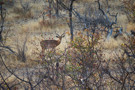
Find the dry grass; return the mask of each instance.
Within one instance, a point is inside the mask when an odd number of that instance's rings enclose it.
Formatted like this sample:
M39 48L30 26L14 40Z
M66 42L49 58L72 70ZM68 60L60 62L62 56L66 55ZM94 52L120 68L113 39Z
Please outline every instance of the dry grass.
M41 1L43 0L39 1L41 2L31 3L32 8L32 12L40 11L42 12L46 9L44 9L45 7L44 6L44 2ZM41 13L37 13L39 16Z
M16 19L14 18L18 16L14 13L10 13L13 11L11 10L9 10L7 15L5 19L7 21L11 21L12 22Z
M128 43L127 39L128 39L127 35L126 34L122 34L124 35L118 37L117 39L111 38L108 40L107 41L105 37L100 40L100 42L99 40L100 44L99 48L100 46L102 50L103 58L105 60L115 60L116 58L116 56L117 58L119 54L120 58L123 52L122 48L121 50L123 44L126 43Z
M28 59L28 62L32 60L40 60L39 55L41 51L40 42L41 40L52 39L52 38L56 40L54 32L56 31L57 33L61 34L65 31L69 31L69 28L67 24L66 23L67 18L63 19L59 19L59 20L54 17L50 21L49 18L43 21L42 18L41 14L44 9L42 5L43 5L43 2L39 2L41 3L35 3L37 4L32 3L29 5L33 7L32 8L30 12L25 16L30 20L26 22L20 24L16 23L12 26L14 26L14 30L11 32L16 34L15 35L8 38L7 43L7 45L11 46L16 52L16 47L17 41L18 39L18 43L20 46L24 44L23 43L25 39L26 35L25 34L29 33L29 35L26 46L27 48L26 54ZM17 3L13 9L9 9L9 13L11 13L8 15L6 20L9 21L13 21L18 19L22 19L23 18L22 7L18 4ZM120 46L123 42L123 41L119 39L115 40L112 38L108 41L106 41L102 40L101 45L102 46L104 50L114 50L114 51L119 48L120 48ZM61 44L55 49L59 50L63 50L69 45L67 44L70 40L70 35L66 35L62 40ZM125 15L119 15L118 20L118 22L124 26L126 26L125 23L127 23L127 19ZM128 24L127 29L128 30L132 29L135 30L135 24ZM84 3L89 2L94 2L94 0L83 0ZM79 7L82 14L84 10L85 12L85 8L84 7ZM39 18L36 20L29 19L34 16ZM77 3L74 4L77 6L79 6L79 4ZM92 8L96 7L93 4ZM77 2L80 2L81 4L82 0L81 0ZM67 13L65 12L60 12L63 13ZM16 61L15 61L16 63L18 62ZM46 15L45 17L47 17ZM39 16L41 17L38 17ZM49 32L51 33L48 33Z
M33 13L32 13L30 9L30 11L26 11L26 12L21 8L23 7L15 7L13 10L13 12L17 15L15 17L16 19L29 18L33 17Z
M110 40L106 40L101 42L101 47L102 45L103 49L112 50L119 48L123 42L121 39L114 40L116 39L112 38L108 39Z
M122 52L119 51L121 46L122 43L123 45L123 41L120 39L115 40L114 38L110 38L109 40L104 39L100 40L100 46L98 46L102 48L103 59L105 60L114 59L114 57L117 55L115 54L119 54Z
M127 26L127 32L130 32L131 30L135 31L135 23L128 23Z
M11 8L9 8L8 13L13 14L13 17L12 17L13 19L24 19L25 18L26 19L32 18L34 15L35 12L34 11L32 11L33 6L32 6L32 3L29 3L29 5L28 5L29 7L26 7L28 10L25 10L21 5L21 3L20 2L16 2L14 3L15 4L15 6L13 6ZM23 5L28 2L28 1L27 2L26 1L23 1L23 3L22 3ZM10 16L9 16L10 17ZM9 18L10 19L10 18Z
M83 3L94 2L96 0L77 0L78 3Z
M41 28L41 25L39 23L41 19L36 20L38 21L31 20L26 22L21 25L21 24L14 23L14 27L15 26L13 30L12 29L10 33L11 35L11 36L7 38L7 42L6 45L11 46L13 50L17 52L17 45L19 45L19 47L23 47L21 46L23 45L26 38L27 33L28 34L26 46L27 49L26 50L27 59L31 60L35 60L40 59L39 56L41 51L40 42L42 40L46 40L53 39L57 40L58 39L54 36L56 36L55 31L59 34L65 33L64 32L69 30L70 29L66 26L68 25L62 24L58 24L59 28L58 27L52 28L49 23L49 26L47 22L43 28ZM63 38L61 44L56 48L59 50L64 50L67 45L68 40L70 40L69 37L70 36L65 35L67 36ZM55 19L53 24L51 23L53 25L57 25L56 19Z
M126 25L128 22L127 16L123 14L119 14L121 15L118 15L118 25L122 26L124 29L124 31L127 26Z
M52 20L54 21L46 20L43 20L39 21L39 24L41 29L50 28L54 28L57 23L55 22L57 21Z
M8 77L5 81L10 87L15 84L19 82L18 78L17 80L16 77L12 75L13 76ZM7 85L4 83L2 84L1 85L6 89L8 89ZM14 90L18 89L17 88L17 85L11 88ZM0 82L4 82L3 79L2 81L0 77ZM18 86L19 86L19 85L18 84Z
M45 40L49 40L53 39L56 40L58 39L54 36L56 35L55 33L51 34L50 35L46 33L46 35L44 35L44 34L40 32L42 34L34 34L37 33L33 31L31 34L30 32L27 38L26 47L26 51L25 51L27 59L32 60L38 60L40 59L39 55L40 57L41 50L40 41ZM22 34L18 33L18 34L15 35L17 36L11 37L9 38L8 41L7 45L12 46L10 47L14 47L12 49L17 52L17 46L18 44L19 48L23 48L22 47L26 38L26 34L25 36L26 33ZM55 49L59 51L60 50L64 50L67 46L67 42L70 42L67 40L71 40L68 38L70 37L66 35L63 39L62 38L61 44ZM62 34L63 32L62 33L58 33L58 34Z
M15 69L17 69L25 67L29 67L30 68L39 64L39 63L42 64L39 59L38 61L35 60L31 60L28 56L26 62L25 63L17 59L17 55L10 52L6 52L2 55L4 56L5 55L9 57L4 57L4 62L8 68ZM1 72L6 72L6 68L2 65L1 66L1 70L0 68Z
M40 43L40 41L43 40L43 37L39 36L35 36L33 35L29 37L31 38L28 39L27 46L27 54L29 58L29 59L33 59L33 60L37 59L41 59L39 58L41 50Z
M40 30L40 26L37 20L37 22L36 22L32 20L30 21L29 21L26 23L22 25L21 29L21 33L30 32L36 31L35 32Z
M29 3L29 5L28 9L29 8L30 9L25 11L27 12L25 12L21 5L20 1L16 0L18 1L14 2L14 6L10 6L12 7L7 8L8 12L6 19L8 21L12 20L13 22L13 20L24 19L29 19L34 17L38 17L41 13L39 12L42 12L44 7L43 5L45 4L43 2L37 3L31 3L28 2L31 2L31 0L23 0L23 3L21 4L23 4L27 3ZM8 7L8 5L7 5L4 7Z
M103 60L107 61L110 60L115 60L116 58L116 56L117 58L119 54L120 58L123 52L119 47L118 49L112 50L103 50L102 55L103 53Z
M7 55L8 56L6 61L5 62L9 68L19 68L36 66L36 65L44 63L41 60L40 56L41 50L40 41L45 40L53 40L51 39L57 40L57 38L55 36L55 31L59 34L61 34L68 31L69 33L69 28L66 23L66 18L64 22L61 18L61 20L56 20L58 19L54 18L51 20L46 19L46 20L43 21L42 18L38 18L36 21L32 20L30 20L26 22L20 24L16 23L12 26L14 26L14 28L12 32L15 35L8 37L6 45L11 46L13 50L17 52L17 43L21 48L26 38L26 34L28 34L26 46L26 52L25 50L27 60L26 61L25 63L22 62L17 59L17 56L12 54L6 53ZM105 60L116 59L114 58L118 55L116 54L121 55L122 51L121 50L121 45L127 41L124 41L124 39L120 38L119 38L115 40L114 38L109 38L111 39L107 41L105 37L103 35L104 39L103 37L100 41L100 45L97 47L101 47L102 49L103 59ZM16 6L18 7L13 9L15 10L8 11L11 12L10 15L8 15L6 20L9 21L14 21L14 19L21 19L23 18L22 14L23 16L22 10L20 6ZM67 46L68 48L68 43L70 40L70 34L67 33L63 39L62 40L61 44L57 47L56 48L57 52L64 51ZM39 11L43 10L42 6L39 6L41 3L37 4L33 4L33 8L30 13L31 14L27 14L25 18L29 18L33 17L33 15L40 15L40 13L36 14L34 10ZM126 27L127 21L127 19L125 15L119 15L118 19L118 23L125 27ZM127 31L134 30L135 32L135 24L133 23L129 23L127 26ZM66 77L67 88L69 86L74 86L70 77ZM16 77L12 76L8 79L7 78L7 82L12 82L15 78ZM93 2L95 0L84 0L83 2L89 2L89 1ZM81 8L80 10L82 10L81 12L85 10L85 8ZM72 56L74 56L74 53L72 54L73 50L72 52L69 48L69 51L71 51ZM53 85L52 87L56 89L55 85L54 87ZM79 3L81 3L82 1L80 0ZM77 36L77 34L74 35Z

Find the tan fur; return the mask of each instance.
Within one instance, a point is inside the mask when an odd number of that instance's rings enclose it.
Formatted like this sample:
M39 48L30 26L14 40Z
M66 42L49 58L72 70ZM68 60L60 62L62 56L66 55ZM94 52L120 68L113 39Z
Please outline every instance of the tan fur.
M64 36L62 35L60 36L58 36L56 37L60 39L58 40L42 40L40 43L40 45L42 49L42 53L44 53L45 49L53 49L58 46L61 42L61 41Z

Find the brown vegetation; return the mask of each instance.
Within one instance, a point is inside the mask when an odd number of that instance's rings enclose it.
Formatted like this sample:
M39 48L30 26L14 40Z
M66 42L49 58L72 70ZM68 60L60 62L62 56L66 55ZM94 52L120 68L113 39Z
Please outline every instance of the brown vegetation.
M133 34L135 30L134 16L134 3L129 2L125 2L118 0L112 1L114 0L96 0L101 2L96 2L93 0L74 0L73 7L69 7L70 3L69 0L60 0L64 2L61 2L57 8L57 0L18 0L10 0L12 3L11 7L6 0L2 10L7 10L6 17L4 11L0 14L1 16L0 20L4 23L0 28L1 33L0 37L4 37L0 42L0 89L12 90L29 89L40 89L55 90L53 89L70 90L110 90L114 89L119 90L119 89L124 90L129 89L133 90L135 87L134 77L135 61L135 38ZM125 12L121 10L123 4L125 5L124 10L132 14L128 17ZM65 38L63 33L61 36L57 35L58 40L55 39L56 32L60 34L65 32ZM109 39L107 38L112 29L113 30L112 34ZM114 39L113 35L118 34L118 37ZM74 35L73 41L70 41L72 35ZM129 22L127 18L132 20ZM59 12L56 12L58 8ZM39 54L42 52L43 55ZM118 14L114 12L119 12ZM72 17L69 16L72 14ZM71 31L72 28L73 34Z

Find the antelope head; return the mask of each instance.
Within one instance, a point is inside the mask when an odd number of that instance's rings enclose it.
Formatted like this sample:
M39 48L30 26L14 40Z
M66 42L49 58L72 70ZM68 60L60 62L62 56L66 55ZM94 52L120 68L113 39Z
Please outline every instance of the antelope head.
M64 36L65 38L65 33L64 33L61 35L60 35L56 33L56 37L60 39L58 40L61 41Z

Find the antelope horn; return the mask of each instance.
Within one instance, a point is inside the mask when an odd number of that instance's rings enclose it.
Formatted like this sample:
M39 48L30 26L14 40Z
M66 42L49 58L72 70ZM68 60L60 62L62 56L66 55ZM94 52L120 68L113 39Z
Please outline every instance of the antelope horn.
M64 32L61 36L65 35L65 30Z
M56 36L58 36L60 35L56 33L56 30L55 32Z

